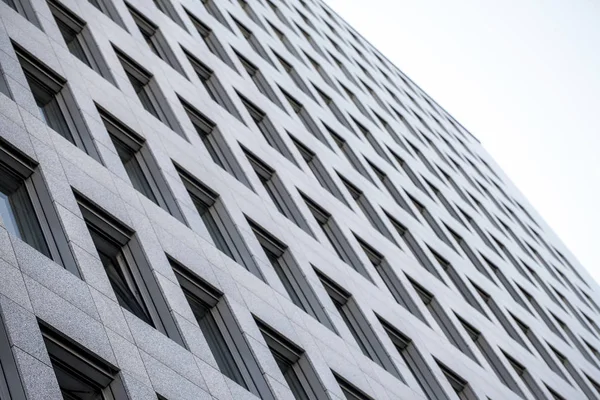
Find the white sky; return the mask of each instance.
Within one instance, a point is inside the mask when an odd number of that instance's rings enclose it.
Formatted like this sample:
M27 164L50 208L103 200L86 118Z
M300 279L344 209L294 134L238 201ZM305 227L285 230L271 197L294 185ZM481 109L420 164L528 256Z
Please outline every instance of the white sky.
M327 0L328 4L477 137L527 198L590 273L600 282L600 245L595 228L600 226L600 113L600 3L589 0Z

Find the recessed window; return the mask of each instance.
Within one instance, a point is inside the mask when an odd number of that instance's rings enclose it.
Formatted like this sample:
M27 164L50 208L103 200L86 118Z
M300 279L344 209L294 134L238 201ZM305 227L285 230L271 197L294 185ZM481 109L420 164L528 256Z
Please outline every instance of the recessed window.
M201 218L205 228L218 249L230 258L243 266L259 278L263 279L262 275L260 271L241 236L219 197L219 195L200 182L189 173L181 168L176 166L181 179L189 194L195 207Z
M396 161L402 169L406 175L416 187L429 197L431 196L417 175L408 164L399 155L392 151L391 152Z
M294 304L323 324L335 332L335 330L329 318L325 313L322 307L297 263L286 245L275 238L254 222L249 220L249 223L257 239L269 262L274 269L288 295Z
M516 374L520 377L522 381L536 400L544 400L546 399L541 389L536 382L527 369L521 364L509 355L504 353L505 356L511 366L514 370Z
M359 130L365 138L371 145L377 154L382 158L389 164L393 166L391 160L385 152L382 147L374 136L365 126L360 123L354 118L352 117L353 122L359 129Z
M454 240L460 247L476 269L485 276L491 281L495 284L495 282L489 272L485 266L480 260L475 253L463 238L463 237L458 234L446 226Z
M263 377L262 373L240 328L222 293L210 285L181 264L171 261L171 265L188 303L220 371L230 379L262 399L274 399Z
M26 399L19 375L17 365L14 358L5 325L1 316L0 317L0 398L9 400L12 399Z
M355 105L362 114L366 117L373 122L374 122L373 118L371 115L360 100L352 91L342 84L340 84L342 87L347 96ZM342 68L342 71L346 70L346 67L339 66ZM393 137L395 134L391 136Z
M158 9L164 14L166 15L172 20L184 29L187 30L184 24L176 10L170 0L153 0L153 2Z
M328 142L325 138L315 122L303 105L286 92L280 87L284 95L290 106L305 127L311 134L328 147L331 148Z
M261 110L247 99L238 93L241 100L255 124L268 144L282 155L295 164L295 161L290 151L267 115Z
M291 25L287 19L283 14L279 8L270 0L265 0L267 4L275 14L281 22L287 26L288 26L288 28L292 29Z
M327 171L324 165L320 161L314 152L292 136L290 136L296 147L312 173L322 187L343 203L348 205L343 195Z
M276 36L288 51L297 59L303 63L304 63L298 52L294 46L284 33L273 25L271 23L270 25L271 29L272 29ZM278 15L280 14L279 12Z
M305 94L313 100L316 101L315 97L311 92L309 88L304 81L300 76L297 71L292 65L277 54L275 54L276 57L283 69L286 73L291 79L298 88Z
M345 127L351 132L356 135L356 133L346 117L344 115L341 110L333 99L318 88L313 85L313 86L323 101L333 114L340 124L341 124Z
M372 183L375 184L368 172L355 153L345 139L344 139L331 129L329 126L325 125L325 127L344 156L356 171L360 173L364 177Z
M29 0L1 0L6 4L24 17L30 22L39 28L40 25L35 12Z
M373 400L372 398L362 391L338 375L334 373L334 376L343 394L347 400Z
M273 65L272 61L256 36L245 26L238 21L234 19L234 21L245 39L252 49L266 61L270 64Z
M447 367L438 362L439 367L460 400L477 400L477 398L473 391L468 382Z
M352 295L338 285L328 277L317 271L317 273L322 284L346 326L358 345L363 354L393 375L399 379L402 379L391 359L380 342L377 338L368 321L359 308L359 307Z
M12 234L79 277L79 272L72 254L58 215L39 169L34 161L25 156L7 143L0 139L0 219L5 229Z
M213 161L247 187L252 188L244 172L239 165L232 151L226 142L220 131L214 122L209 119L184 100L179 98L194 128L202 140L204 145Z
M581 390L588 398L593 399L595 396L593 392L583 379L583 377L578 373L577 369L569 360L569 359L553 347L549 346L552 351L556 357L563 366L567 371L571 377L577 384Z
M427 324L427 323L420 310L412 298L408 293L392 267L382 255L360 238L356 237L356 238L365 254L398 304L399 304L423 322Z
M267 193L279 212L306 232L312 235L311 231L309 227L295 203L279 177L273 169L246 149L245 152L249 162Z
M450 247L454 249L454 247L438 223L435 218L427 209L424 205L411 196L409 195L411 201L415 207L429 226L434 232L436 236Z
M338 173L338 175L358 207L374 229L380 233L393 243L395 243L395 240L372 204L367 199L363 192Z
M238 0L238 3L240 6L244 11L249 18L260 27L264 30L264 26L259 18L252 8L246 0Z
M212 16L220 23L228 29L231 30L230 26L221 12L219 8L214 1L215 0L201 0L207 12Z
M318 377L306 355L303 350L288 340L280 334L260 321L256 322L266 343L286 382L295 399L300 400L310 400L325 399L329 397L322 386Z
M232 115L240 121L243 121L237 109L233 103L226 90L216 76L215 72L187 51L185 51L189 61L197 75L203 86L209 94L210 98L226 110Z
M127 393L117 369L66 337L46 325L41 325L42 335L60 391L64 399L94 399L113 400L127 398Z
M81 195L76 194L77 201L93 242L112 288L121 307L183 346L183 340L168 307L137 237L133 231Z
M311 45L314 50L324 58L326 58L324 53L323 51L312 37L312 36L299 26L296 24L295 26L308 43Z
M227 52L210 27L209 27L188 11L188 15L190 19L194 25L198 33L201 37L211 53L215 55L222 61L235 71L236 69L232 61Z
M111 0L88 0L91 4L111 19L121 27L126 30L125 26L117 10Z
M418 349L416 347L413 341L387 322L379 318L380 322L388 335L394 346L404 361L406 366L409 370L428 400L449 400L443 389Z
M359 273L369 280L371 279L368 273L358 258L352 247L343 234L341 230L330 214L310 199L305 196L303 196L309 210L312 214L320 228L339 258L350 266Z
M396 187L392 181L387 174L377 167L372 163L367 160L372 169L379 180L383 185L386 190L391 196L399 206L412 216L415 217L413 212L404 198L400 191Z
M40 118L51 128L70 142L98 161L100 161L100 157L77 106L66 81L28 53L16 45L14 45L17 56L38 108Z
M263 74L257 67L246 58L237 52L236 53L242 65L255 84L258 90L270 100L279 107L284 110L283 105Z
M118 155L129 178L134 188L150 200L168 212L180 221L185 223L184 219L170 190L163 176L157 163L144 139L137 134L106 111L99 109L100 116Z
M169 46L164 36L157 26L140 12L127 3L127 7L138 29L144 40L152 52L181 74L185 76L185 74L175 55Z
M305 57L308 59L314 70L316 70L325 82L326 83L339 94L340 92L339 90L331 78L327 73L323 67L315 60L311 57L308 54L304 53Z
M115 49L116 53L128 79L130 82L144 109L166 125L179 135L185 138L183 133L175 117L170 109L166 100L160 90L156 81L152 75L129 57L119 50Z
M53 0L49 0L48 4L69 51L78 59L109 81L114 84L114 81L107 65L101 56L101 53L84 21L60 3Z

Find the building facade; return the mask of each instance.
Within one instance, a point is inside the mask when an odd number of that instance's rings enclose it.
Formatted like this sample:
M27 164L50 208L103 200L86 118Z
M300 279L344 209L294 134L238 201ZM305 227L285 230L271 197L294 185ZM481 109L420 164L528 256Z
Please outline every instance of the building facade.
M469 132L323 3L314 0L0 0L0 400L41 399L187 399L408 400L600 399L600 296L595 283Z

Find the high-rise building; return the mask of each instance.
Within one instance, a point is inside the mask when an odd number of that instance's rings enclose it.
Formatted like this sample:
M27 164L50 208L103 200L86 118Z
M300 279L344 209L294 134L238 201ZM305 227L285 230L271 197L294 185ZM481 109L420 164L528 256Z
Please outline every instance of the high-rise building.
M600 399L600 296L595 283L470 133L320 0L0 0L0 399L122 399L411 400Z

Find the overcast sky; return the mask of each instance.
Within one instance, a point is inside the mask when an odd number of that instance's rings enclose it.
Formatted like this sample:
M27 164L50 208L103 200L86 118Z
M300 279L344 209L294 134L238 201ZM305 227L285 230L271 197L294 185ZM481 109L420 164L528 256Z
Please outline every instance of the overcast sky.
M596 228L600 226L600 58L600 3L590 0L326 0L326 2L476 136L583 265L600 283L600 245Z

